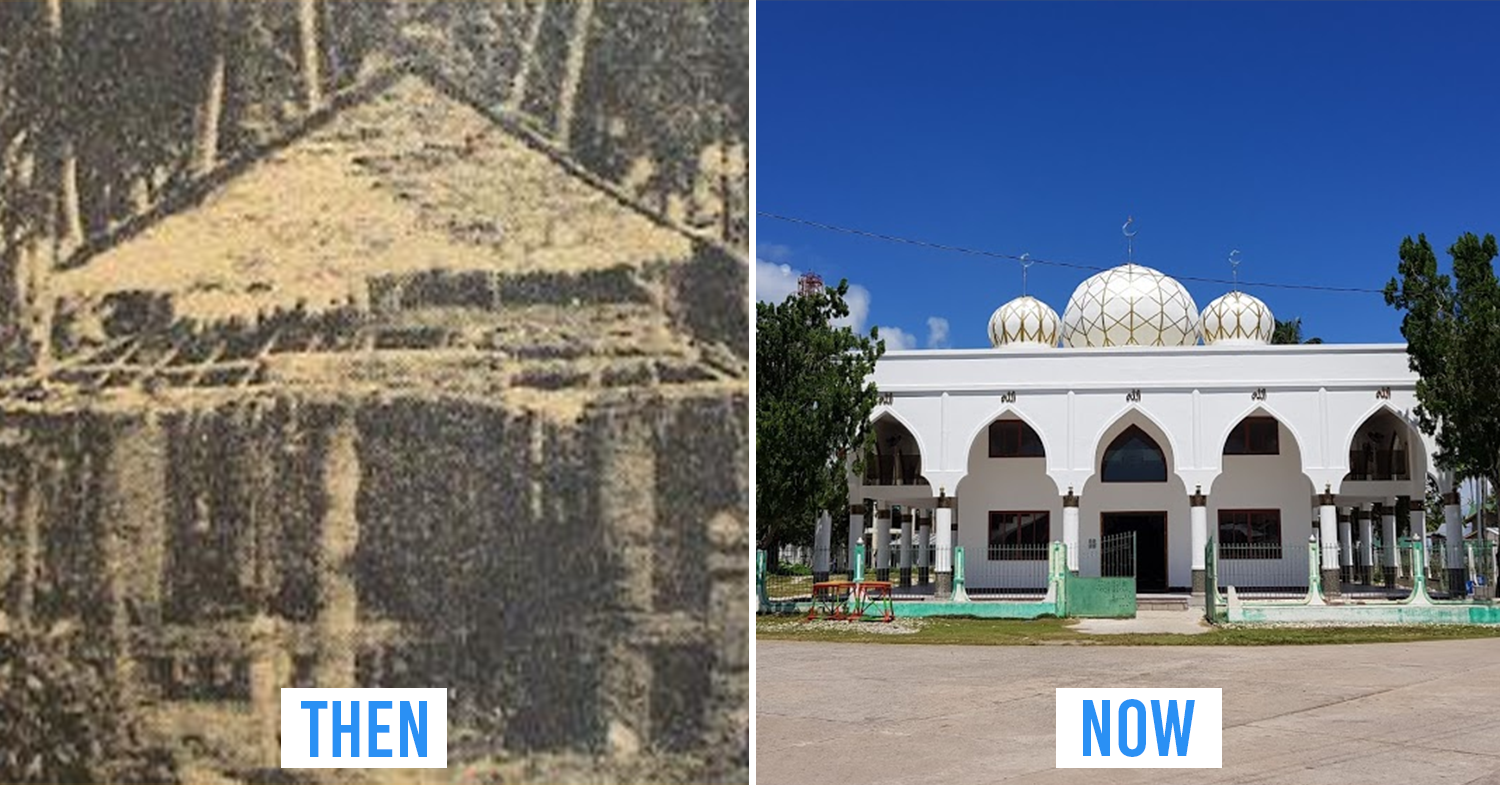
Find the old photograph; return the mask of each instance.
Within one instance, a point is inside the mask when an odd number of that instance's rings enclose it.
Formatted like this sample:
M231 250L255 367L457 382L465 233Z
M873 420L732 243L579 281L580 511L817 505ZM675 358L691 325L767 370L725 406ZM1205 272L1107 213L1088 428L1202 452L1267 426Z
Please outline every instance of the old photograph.
M289 0L89 1L23 0L0 3L0 782L748 782L749 4L740 2ZM283 688L446 688L447 769L281 769Z

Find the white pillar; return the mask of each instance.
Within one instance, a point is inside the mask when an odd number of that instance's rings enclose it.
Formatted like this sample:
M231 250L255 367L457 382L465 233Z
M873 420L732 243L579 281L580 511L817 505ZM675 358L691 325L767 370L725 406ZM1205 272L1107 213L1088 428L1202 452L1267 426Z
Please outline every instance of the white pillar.
M865 508L863 504L851 504L849 508L848 553L848 568L852 576L858 558L857 553L857 545L862 542L864 528Z
M1379 513L1380 505L1372 504L1368 515L1362 516L1360 520L1360 579L1367 584L1371 582L1371 567L1373 563L1373 548L1374 522Z
M935 598L945 600L951 598L952 586L952 549L953 541L951 529L953 518L952 500L946 497L940 489L940 496L934 514L934 525L936 533L936 558L935 562L936 580Z
M876 559L877 580L884 581L889 580L889 573L891 565L891 508L888 504L877 508L875 521Z
M913 543L913 530L916 513L916 509L904 509L900 515L901 533L899 562L900 574L900 585L905 586L911 586L912 549Z
M921 519L917 537L917 549L919 581L922 585L926 584L928 576L931 527L931 513L929 512Z
M1399 565L1399 552L1397 538L1397 531L1396 510L1394 505L1382 509L1381 525L1383 549L1382 568L1383 583L1387 589L1395 588Z
M1396 517L1394 507L1382 515L1383 566L1395 569L1399 563L1399 557L1397 527Z
M1063 538L1067 551L1068 571L1075 573L1079 571L1079 497L1073 493L1073 489L1070 486L1063 500Z
M1319 530L1323 589L1325 594L1335 595L1339 593L1337 539L1338 518L1337 509L1334 504L1334 494L1326 492L1319 496Z
M1191 591L1193 595L1203 594L1206 590L1206 560L1205 553L1208 541L1207 496L1201 492L1201 486L1198 486L1195 493L1189 496L1190 504Z
M829 566L831 545L831 533L832 523L830 514L824 510L819 516L815 524L815 536L813 552L813 571L816 581L826 580L830 570Z
M1352 523L1350 519L1351 511L1344 511L1338 517L1339 557L1339 565L1346 573L1345 577L1347 580L1347 568L1351 567L1353 563L1352 532ZM1360 508L1354 508L1353 513L1358 515Z
M1450 596L1457 592L1467 591L1465 584L1468 579L1468 567L1464 553L1459 491L1455 489L1443 494L1443 511L1450 585ZM1414 511L1413 516L1419 515Z

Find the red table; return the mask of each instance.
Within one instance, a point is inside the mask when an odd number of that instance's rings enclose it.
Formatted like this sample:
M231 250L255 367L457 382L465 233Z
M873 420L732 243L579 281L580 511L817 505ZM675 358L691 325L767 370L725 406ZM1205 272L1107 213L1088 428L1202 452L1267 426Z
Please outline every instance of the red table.
M866 613L871 611L878 605L881 611L880 620L886 622L893 620L892 585L891 581L851 581L840 580L813 583L812 604L806 618L810 620L820 617L827 619L855 621L866 618Z

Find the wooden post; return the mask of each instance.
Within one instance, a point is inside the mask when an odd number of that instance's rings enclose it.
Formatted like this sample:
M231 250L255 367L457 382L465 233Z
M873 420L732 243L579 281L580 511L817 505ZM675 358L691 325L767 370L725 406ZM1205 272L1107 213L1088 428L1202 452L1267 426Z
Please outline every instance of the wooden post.
M719 755L726 745L738 744L743 752L748 752L749 707L749 637L752 624L747 594L749 528L745 510L726 510L715 515L708 523L708 536L712 547L709 564L703 566L711 572L711 599L707 624L715 645L715 663L703 741L710 754Z
M320 605L317 617L318 652L314 683L320 687L357 687L355 635L358 625L358 600L353 561L358 542L359 527L356 506L360 483L357 428L353 411L339 411L334 415L323 460L321 480L326 504L320 530L319 598Z
M106 604L111 644L115 652L116 674L123 686L134 683L134 667L130 652L130 605L144 609L143 617L154 623L159 617L160 586L164 559L167 481L166 441L155 417L150 412L138 418L105 419L101 423L113 431L100 475L100 503L98 520L102 574L101 601Z
M624 623L610 626L625 633L620 638L606 642L607 655L601 680L608 752L616 756L632 756L649 744L652 673L650 655L635 632L653 610L655 553L652 538L656 522L656 444L654 424L638 407L623 406L607 409L598 420L598 507L607 563L613 564L614 585L610 588L615 612L622 616Z
M39 450L33 450L29 469L22 473L23 486L19 503L20 552L18 561L19 579L19 589L13 614L17 626L24 628L30 627L35 621L36 584L41 558L40 528L44 501L44 474L43 467L49 463Z
M250 656L248 674L251 707L257 730L258 748L256 752L262 766L274 768L280 767L280 688L286 684L288 675L288 658L281 646L276 618L264 613L257 613L251 620L249 628L249 650Z

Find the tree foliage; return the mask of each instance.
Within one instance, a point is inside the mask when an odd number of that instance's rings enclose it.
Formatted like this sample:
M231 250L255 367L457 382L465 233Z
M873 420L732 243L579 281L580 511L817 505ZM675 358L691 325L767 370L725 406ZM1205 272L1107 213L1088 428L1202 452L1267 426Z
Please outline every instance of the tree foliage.
M1398 274L1386 285L1385 298L1389 305L1405 312L1401 330L1408 343L1409 367L1419 375L1416 390L1419 403L1414 412L1423 431L1435 436L1439 449L1437 464L1461 477L1484 477L1500 488L1500 369L1500 283L1493 264L1498 252L1495 236L1465 233L1447 250L1452 259L1452 276L1440 273L1435 252L1424 235L1403 240L1399 252Z
M1317 337L1303 339L1302 321L1300 317L1288 320L1276 319L1270 344L1319 344L1323 343L1322 339Z
M0 781L11 783L176 782L179 776L171 750L145 740L137 707L128 700L109 672L110 654L91 649L77 633L21 631L0 634L0 740Z
M878 399L875 385L867 380L885 347L873 328L867 336L856 334L851 328L834 326L835 321L850 314L844 298L849 289L846 279L837 286L790 297L780 304L758 303L756 345L756 463L757 537L760 547L773 554L781 543L809 543L818 513L836 508L847 501L847 456L862 457L872 437L868 419Z

